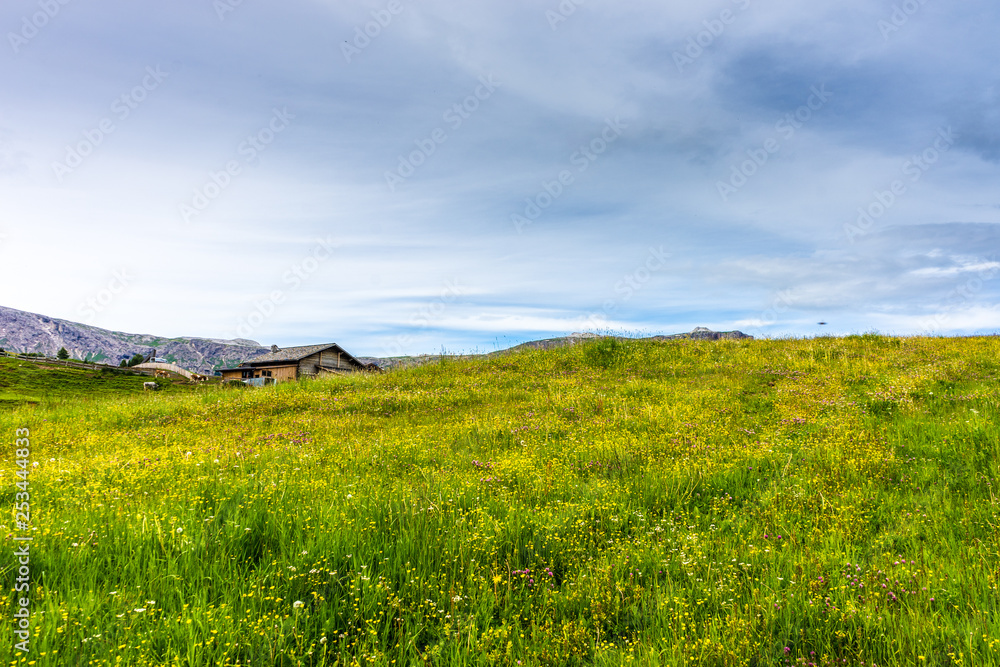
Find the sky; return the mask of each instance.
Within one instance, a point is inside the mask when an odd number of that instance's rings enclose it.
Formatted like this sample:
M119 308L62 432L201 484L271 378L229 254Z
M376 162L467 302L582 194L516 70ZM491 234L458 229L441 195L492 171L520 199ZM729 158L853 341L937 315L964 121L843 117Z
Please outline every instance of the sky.
M877 332L895 335L974 335L1000 331L1000 131L1000 6L993 0L721 0L715 1L489 0L465 4L438 0L176 0L167 4L106 0L4 0L0 16L0 305L120 331L226 339L243 338L284 346L336 341L359 356L489 351L529 340L586 331L643 335L689 331L698 326L775 338Z

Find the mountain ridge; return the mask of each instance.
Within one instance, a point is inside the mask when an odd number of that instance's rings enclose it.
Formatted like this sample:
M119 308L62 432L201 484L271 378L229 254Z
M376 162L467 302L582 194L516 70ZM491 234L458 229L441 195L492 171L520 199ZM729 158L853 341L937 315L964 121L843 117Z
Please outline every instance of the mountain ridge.
M234 366L249 358L270 351L258 342L246 339L229 340L198 337L168 337L112 331L95 326L0 306L0 348L18 353L37 353L54 357L60 348L65 347L72 357L88 361L118 365L121 360L130 358L135 354L149 355L155 349L156 354L192 371L209 374L220 368Z

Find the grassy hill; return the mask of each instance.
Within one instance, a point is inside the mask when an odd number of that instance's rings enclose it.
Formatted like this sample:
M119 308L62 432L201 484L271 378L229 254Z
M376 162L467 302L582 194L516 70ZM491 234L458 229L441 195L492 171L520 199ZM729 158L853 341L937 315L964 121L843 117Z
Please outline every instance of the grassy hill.
M152 381L152 377L127 370L108 367L97 370L69 367L43 359L31 361L9 357L0 356L0 409L25 403L36 404L43 402L73 402L138 392L143 392L143 382ZM174 392L192 388L191 386L170 381L160 381L161 391Z
M253 390L144 395L138 392L0 411L0 434L30 428L33 660L47 664L332 665L975 665L1000 664L1000 386L1000 338L898 339L867 335L847 339L637 342L607 339L564 348L440 363L386 374L333 378ZM0 501L15 503L15 447L0 452ZM13 618L15 596L7 589L0 600L1 615ZM0 624L0 643L13 645L12 622ZM22 535L7 515L0 535Z

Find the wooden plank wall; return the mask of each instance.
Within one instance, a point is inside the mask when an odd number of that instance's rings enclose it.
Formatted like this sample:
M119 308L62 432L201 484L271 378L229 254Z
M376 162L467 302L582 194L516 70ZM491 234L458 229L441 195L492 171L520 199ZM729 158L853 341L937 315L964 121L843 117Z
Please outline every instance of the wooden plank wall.
M254 377L265 377L264 370L269 371L276 382L293 381L297 379L296 371L298 366L291 365L289 366L254 368ZM223 371L222 375L223 379L243 379L242 371L250 369L239 368Z
M344 357L342 353L339 353L333 350L328 350L321 353L321 358L320 365L329 368L333 368L348 371L356 369Z
M291 366L274 367L270 369L275 380L277 382L293 381L297 379L297 365L289 365Z
M299 361L298 366L299 377L307 376L312 377L316 376L320 359L320 354L318 353L309 356Z

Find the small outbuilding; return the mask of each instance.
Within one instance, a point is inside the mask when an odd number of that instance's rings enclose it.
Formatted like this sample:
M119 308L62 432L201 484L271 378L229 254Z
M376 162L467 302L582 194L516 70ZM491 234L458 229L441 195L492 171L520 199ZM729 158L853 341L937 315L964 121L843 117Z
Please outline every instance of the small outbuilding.
M368 367L335 343L284 348L273 345L270 352L247 360L235 368L220 370L223 380L245 380L263 379L262 383L274 382L292 381L307 378L313 378L328 374L341 374L366 370Z

